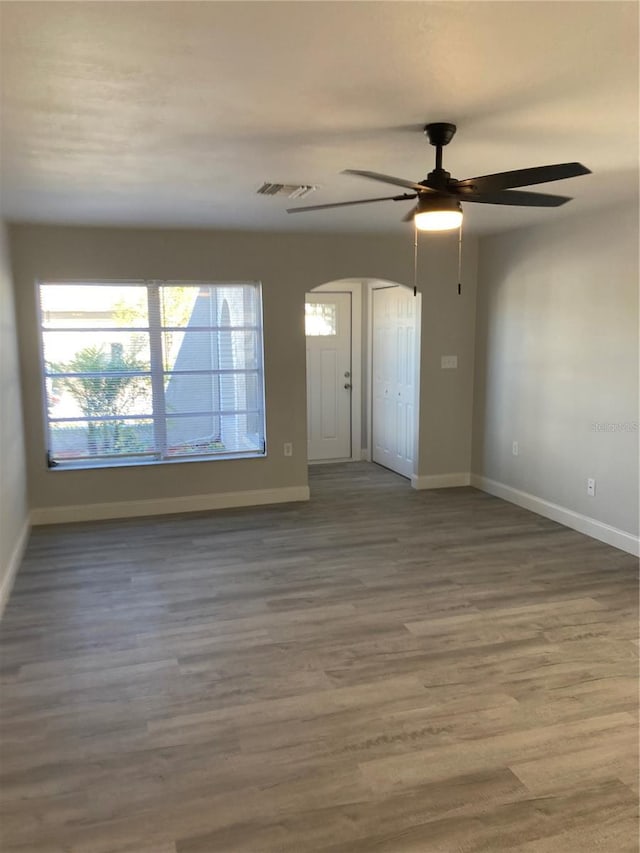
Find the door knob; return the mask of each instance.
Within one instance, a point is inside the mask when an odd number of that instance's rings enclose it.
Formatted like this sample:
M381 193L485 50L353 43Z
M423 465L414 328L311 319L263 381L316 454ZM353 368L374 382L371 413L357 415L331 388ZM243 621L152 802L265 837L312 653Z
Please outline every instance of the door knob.
M352 388L352 384L350 383L345 383L344 386L344 388L348 390Z

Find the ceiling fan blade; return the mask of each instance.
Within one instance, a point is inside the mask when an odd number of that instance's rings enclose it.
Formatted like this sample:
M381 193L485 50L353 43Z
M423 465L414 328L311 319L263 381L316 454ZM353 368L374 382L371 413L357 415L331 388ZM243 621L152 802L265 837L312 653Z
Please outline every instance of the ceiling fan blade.
M294 213L311 211L370 203L390 200L397 201L407 200L416 198L416 194L405 194L389 197L370 198L339 203L332 203L292 208L286 210L287 213Z
M487 192L464 195L460 194L458 198L464 203L470 202L486 204L507 205L535 207L558 207L573 199L569 197L522 191L511 191L507 190L500 192Z
M418 211L418 207L416 206L411 209L404 217L403 216L401 222L408 222L413 221L414 218L417 211Z
M400 178L375 172L368 171L347 169L343 170L342 174L347 174L359 176L386 183L394 185L406 187L412 189L417 192L434 192L421 184Z
M577 162L557 164L510 171L451 182L450 189L463 189L472 187L478 192L492 192L507 189L555 181L591 173L590 169Z

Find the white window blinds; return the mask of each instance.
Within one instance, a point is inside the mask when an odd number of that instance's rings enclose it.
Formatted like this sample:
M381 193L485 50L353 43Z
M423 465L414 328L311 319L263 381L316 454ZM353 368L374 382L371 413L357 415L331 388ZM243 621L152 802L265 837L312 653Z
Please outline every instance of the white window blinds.
M200 457L264 455L265 441L262 312L260 285L253 283L195 283L154 281L125 283L45 283L40 285L41 331L50 465L88 465L130 464Z

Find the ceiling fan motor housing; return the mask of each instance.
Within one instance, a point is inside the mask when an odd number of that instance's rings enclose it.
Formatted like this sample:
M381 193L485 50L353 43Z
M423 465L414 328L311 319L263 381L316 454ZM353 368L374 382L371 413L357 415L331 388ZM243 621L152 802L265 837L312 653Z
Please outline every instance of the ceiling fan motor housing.
M463 212L460 203L456 198L450 196L444 196L433 194L426 194L418 196L416 211L420 213L429 212L436 210L441 211L452 211Z
M437 190L447 194L448 190L448 184L451 177L449 172L440 167L435 169L428 174L425 180L421 184L427 188Z

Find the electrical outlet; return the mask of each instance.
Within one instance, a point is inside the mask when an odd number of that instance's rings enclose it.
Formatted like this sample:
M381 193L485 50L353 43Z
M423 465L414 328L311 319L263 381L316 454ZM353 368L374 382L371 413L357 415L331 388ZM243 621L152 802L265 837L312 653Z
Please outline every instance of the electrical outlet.
M286 457L291 457L293 454L293 447L292 443L288 442L285 442L283 446L283 450L285 458Z
M596 491L596 480L590 477L587 481L587 494L590 496L595 497Z
M458 365L457 359L457 355L442 355L441 358L441 369L456 369Z
M512 446L512 453L515 457L519 455L519 448L518 441L513 441Z

